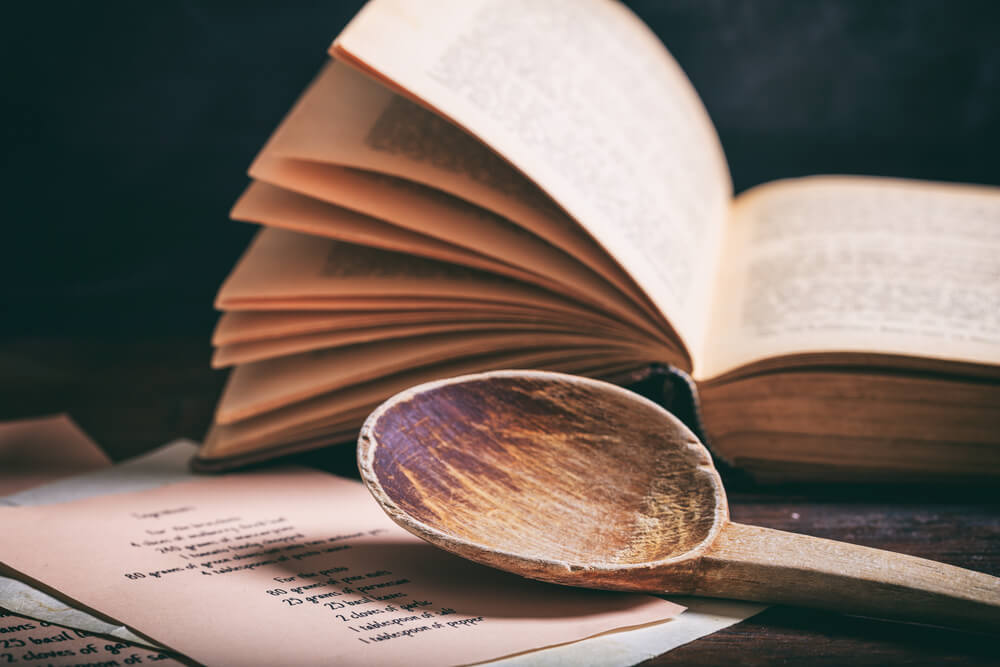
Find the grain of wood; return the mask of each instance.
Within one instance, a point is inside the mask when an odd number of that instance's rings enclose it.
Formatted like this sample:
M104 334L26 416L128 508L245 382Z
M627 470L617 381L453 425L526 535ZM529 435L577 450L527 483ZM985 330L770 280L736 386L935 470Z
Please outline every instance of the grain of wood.
M415 534L459 555L526 576L556 583L612 589L678 593L786 603L951 626L1000 630L1000 580L988 575L910 556L730 522L724 488L706 450L679 421L655 404L612 385L561 374L511 371L480 374L422 385L394 397L370 415L359 440L359 465L362 477L392 519Z

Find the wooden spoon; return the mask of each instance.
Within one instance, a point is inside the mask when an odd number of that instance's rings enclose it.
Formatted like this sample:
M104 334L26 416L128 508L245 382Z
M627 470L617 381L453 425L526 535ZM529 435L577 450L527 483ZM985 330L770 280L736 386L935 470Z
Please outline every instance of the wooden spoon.
M400 393L372 412L361 432L358 453L361 475L378 502L396 523L427 541L468 559L535 579L574 586L719 597L816 607L851 613L975 629L1000 630L1000 578L924 559L729 521L725 489L706 449L680 421L652 402L611 384L562 374L527 371L500 371L427 383Z

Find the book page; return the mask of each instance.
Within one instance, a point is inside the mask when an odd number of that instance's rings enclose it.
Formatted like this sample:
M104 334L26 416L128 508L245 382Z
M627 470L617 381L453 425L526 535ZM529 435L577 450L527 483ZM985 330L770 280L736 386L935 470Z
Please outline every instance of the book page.
M227 310L231 304L250 304L267 300L364 299L380 302L396 300L402 304L423 297L428 302L455 300L481 304L500 303L599 318L608 316L543 289L477 270L415 256L376 249L274 228L262 228L217 294L217 307Z
M601 0L537 2L530 0L452 0L418 8L400 0L376 0L368 4L334 43L331 54L399 88L473 134L535 182L577 221L625 268L687 341L698 340L706 318L710 281L714 273L732 187L717 135L689 81L653 34L622 5Z
M261 182L253 182L243 193L230 213L233 219L275 227L292 231L396 252L400 252L471 267L527 281L538 278L533 274L475 252L399 226L325 202Z
M255 178L332 202L344 198L356 204L358 199L336 183L337 171L342 179L346 167L361 175L389 176L466 201L500 218L484 218L476 225L488 237L513 224L550 244L584 264L638 304L650 305L648 300L608 254L534 184L473 136L410 100L393 93L383 85L341 63L330 62L321 70L256 158L248 171ZM438 227L439 233L454 233L455 226Z
M289 469L227 476L51 506L0 509L7 536L0 557L4 564L120 621L202 664L284 664L292 655L299 664L353 664L408 665L431 660L437 664L467 664L582 639L614 629L661 622L677 615L683 607L649 596L572 589L534 582L467 562L424 543L389 521L361 484L317 472Z
M431 334L458 333L481 331L507 331L511 336L522 335L530 336L538 332L569 333L581 333L581 328L558 323L542 322L527 326L523 323L490 320L474 321L443 321L406 325L394 323L389 326L340 329L324 332L224 345L216 348L211 362L214 369L322 349L394 339L410 339ZM598 340L600 335L596 332L592 332Z
M712 377L751 362L779 355L834 352L877 353L1000 365L1000 188L857 177L815 177L766 185L746 193L737 200L719 281L717 305L700 377Z
M510 309L503 313L464 312L425 310L401 311L384 310L365 312L268 311L237 311L222 313L213 335L212 344L216 346L249 343L344 330L395 325L403 326L452 322L457 324L491 322L520 325L529 328L539 325L554 324L552 319L530 309L521 310ZM620 334L624 333L620 327L610 325L606 328L588 323L586 330L601 331L610 331Z
M490 213L443 193L399 179L318 164L317 185L310 194L324 193L324 202L263 183L254 183L244 193L232 211L232 217L358 244L460 264L510 277L560 293L613 314L619 318L658 333L655 322L607 283L577 261L530 234ZM297 173L302 172L301 163L280 162ZM274 166L275 160L258 160L259 164Z

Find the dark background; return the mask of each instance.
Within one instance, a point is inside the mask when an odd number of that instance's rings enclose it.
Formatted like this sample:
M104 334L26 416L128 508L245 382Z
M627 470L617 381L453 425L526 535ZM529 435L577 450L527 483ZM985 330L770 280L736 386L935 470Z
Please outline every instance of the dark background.
M245 6L215 2L36 4L5 16L3 106L3 272L0 338L46 335L89 336L209 335L214 319L212 296L251 235L251 227L227 220L227 211L244 186L249 162L324 59L328 44L362 3L331 1ZM722 137L737 191L779 177L835 172L877 174L1000 184L1000 38L1000 4L991 1L749 0L648 0L629 3L662 39L692 79Z

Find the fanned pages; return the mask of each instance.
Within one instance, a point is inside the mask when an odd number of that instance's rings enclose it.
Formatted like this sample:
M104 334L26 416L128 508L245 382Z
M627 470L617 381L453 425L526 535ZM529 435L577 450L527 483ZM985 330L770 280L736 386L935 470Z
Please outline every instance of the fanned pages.
M215 470L296 451L351 441L366 414L383 399L410 385L446 376L507 367L533 367L621 380L652 364L668 364L694 375L709 441L717 454L763 480L966 479L1000 475L1000 192L997 188L858 177L815 177L765 184L735 198L717 134L693 87L668 52L626 7L606 0L442 0L415 8L406 0L371 0L330 47L331 56L249 167L253 181L233 208L233 218L264 226L221 288L215 305L223 312L213 338L215 366L233 368L197 466Z

